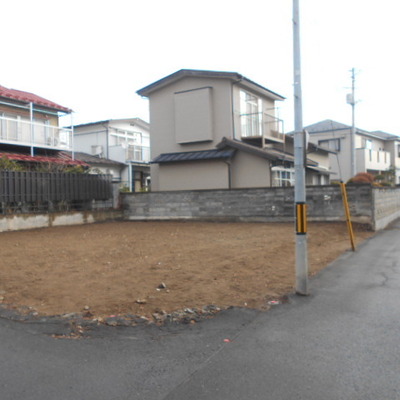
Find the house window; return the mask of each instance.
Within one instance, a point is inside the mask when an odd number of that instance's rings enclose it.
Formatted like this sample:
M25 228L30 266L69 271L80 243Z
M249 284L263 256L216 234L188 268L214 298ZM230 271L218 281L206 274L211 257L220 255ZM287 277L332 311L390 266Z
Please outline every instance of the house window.
M241 133L242 137L261 136L262 132L262 100L253 95L249 93L244 91L240 91L240 111L241 129Z
M336 152L340 152L340 139L329 139L327 140L320 140L318 141L318 145L326 149L331 150Z
M2 120L1 131L1 137L2 139L11 140L18 140L20 125L20 118L21 117L3 113L2 116L5 118Z
M142 136L140 132L132 132L119 130L114 133L110 135L114 137L117 145L127 145L140 144L142 140Z
M364 145L365 149L372 150L372 140L368 139L365 139L365 141Z
M289 186L293 186L294 184L294 169L281 167L272 167L272 186L276 187Z
M398 144L397 149L398 150L397 153L398 153L397 156L400 157L400 144Z

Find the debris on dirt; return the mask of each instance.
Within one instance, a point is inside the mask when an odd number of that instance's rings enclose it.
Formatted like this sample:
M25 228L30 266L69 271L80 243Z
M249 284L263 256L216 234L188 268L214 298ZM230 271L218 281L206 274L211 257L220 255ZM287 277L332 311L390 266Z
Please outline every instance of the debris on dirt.
M117 320L115 319L117 318L106 318L105 320L105 324L109 326L117 326L118 324Z
M280 301L274 300L270 301L268 301L268 304L271 305L279 305L280 303Z
M90 311L86 311L83 313L83 317L86 318L90 318L94 317L94 314Z
M146 304L147 302L147 300L145 299L137 299L136 302L138 304Z
M163 282L162 282L158 285L158 289L166 289L167 287L165 283Z

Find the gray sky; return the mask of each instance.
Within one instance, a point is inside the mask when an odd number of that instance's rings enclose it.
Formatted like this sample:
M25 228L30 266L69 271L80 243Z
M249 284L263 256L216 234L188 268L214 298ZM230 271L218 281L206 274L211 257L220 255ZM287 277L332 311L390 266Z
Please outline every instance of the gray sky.
M138 117L148 120L148 102L137 95L137 90L182 68L235 71L286 97L280 108L280 116L285 122L285 131L293 129L292 0L204 0L200 1L174 0L71 0L67 2L55 0L21 0L3 2L1 14L2 60L0 64L0 84L7 87L32 92L74 110L74 124L112 118ZM397 20L400 7L397 0L300 0L302 61L303 117L304 126L327 118L351 124L351 107L345 103L351 84L350 71L353 67L357 69L356 97L359 101L356 108L356 126L369 130L381 130L400 135L397 113L398 103L400 60L397 48L400 26Z

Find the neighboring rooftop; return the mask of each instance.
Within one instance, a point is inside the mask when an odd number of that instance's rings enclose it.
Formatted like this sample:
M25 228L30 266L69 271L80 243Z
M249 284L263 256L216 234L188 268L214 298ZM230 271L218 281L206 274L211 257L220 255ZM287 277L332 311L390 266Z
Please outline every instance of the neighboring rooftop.
M396 135L391 134L386 132L380 131L373 131L371 133L386 140L400 140L400 137Z
M106 158L104 158L96 156L81 152L74 152L74 159L87 164L96 165L110 165L116 166L123 167L126 165L123 163L119 162ZM62 153L66 155L70 158L72 158L72 153L70 152L63 151Z
M267 96L276 100L284 100L284 97L264 87L240 74L236 72L228 72L204 70L182 69L157 81L137 91L138 94L142 96L148 97L151 93L169 85L186 77L211 78L215 78L228 79L234 82L240 83L244 86L252 88L259 92L263 92Z
M140 126L145 129L149 129L149 123L145 121L140 118L135 117L135 118L112 119L97 121L85 123L77 125L74 125L74 128L102 124L112 124L112 122L117 122L130 121L132 125L136 124Z
M323 133L328 132L350 130L352 127L349 125L328 119L304 127L304 129L308 131L309 134L318 133ZM369 131L361 129L356 127L356 133L363 135L375 137L386 140L395 140L400 137L386 132L380 131ZM287 135L291 135L295 132L291 132Z
M25 103L31 103L45 107L54 110L71 114L72 110L66 107L59 105L58 104L39 96L32 93L27 92L14 89L9 89L5 87L0 85L0 97L8 99L14 100Z

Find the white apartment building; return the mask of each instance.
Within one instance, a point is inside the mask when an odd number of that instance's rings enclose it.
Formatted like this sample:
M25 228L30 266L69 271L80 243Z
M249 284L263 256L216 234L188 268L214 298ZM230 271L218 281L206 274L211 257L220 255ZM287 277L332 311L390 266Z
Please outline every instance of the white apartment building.
M128 119L113 119L88 123L74 126L74 143L76 151L83 152L101 158L105 158L126 164L121 173L121 185L126 186L131 191L135 192L148 189L150 181L150 169L149 165L150 157L150 145L149 124L139 118L130 118ZM111 169L105 173L114 174ZM114 181L118 181L118 177L114 177Z

